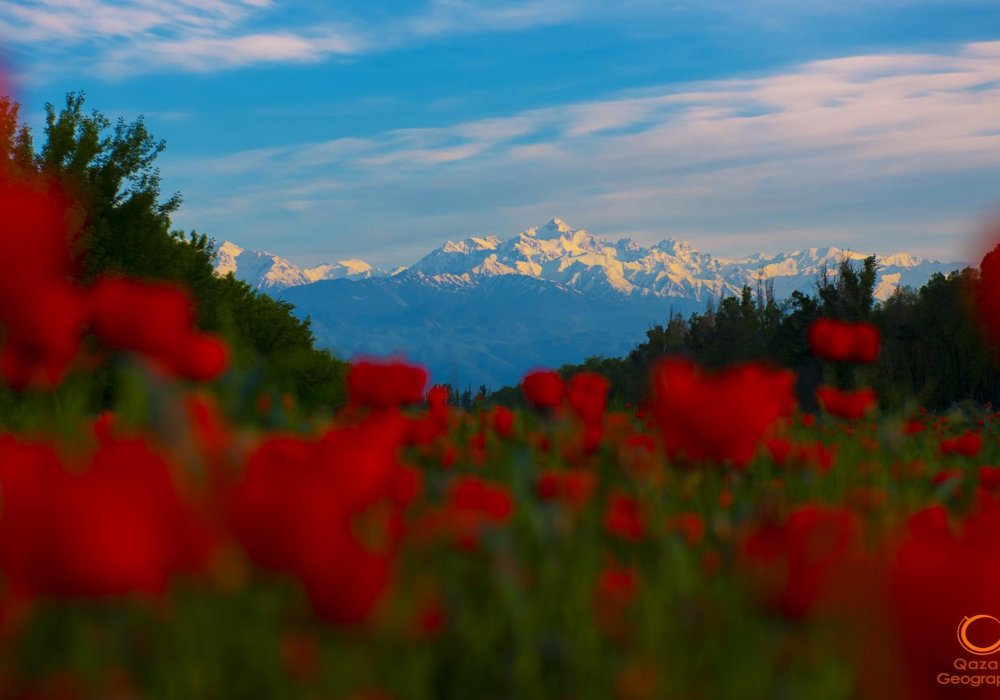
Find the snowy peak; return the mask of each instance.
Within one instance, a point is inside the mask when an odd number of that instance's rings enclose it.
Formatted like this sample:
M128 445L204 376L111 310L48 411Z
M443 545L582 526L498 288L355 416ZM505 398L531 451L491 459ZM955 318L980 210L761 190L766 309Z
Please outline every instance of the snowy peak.
M689 259L699 254L692 244L686 241L670 238L661 241L652 246L651 250L658 251L678 258Z
M548 276L542 272L542 267L547 267L559 272L563 271L571 262L584 256L616 256L615 246L609 241L597 237L582 229L575 229L560 219L554 218L545 225L528 229L502 244L498 250L501 260L532 276Z
M381 276L385 274L362 260L349 259L304 269L285 259L271 253L244 248L229 241L224 241L216 251L215 273L221 277L231 273L238 279L247 283L253 288L271 292L308 284L321 280L346 278L351 279L362 279L373 276Z
M447 241L439 250L443 253L449 253L468 254L479 251L491 250L495 250L502 240L492 235L484 238L480 237L471 237L459 242Z
M327 263L303 270L306 277L313 281L340 279L364 279L375 276L384 276L384 274L366 262L358 259L346 259L331 263Z
M688 241L668 237L647 248L628 238L612 241L575 228L560 218L554 218L544 224L526 229L506 240L489 234L444 243L411 266L385 273L360 260L346 259L302 270L278 256L246 249L227 241L219 248L216 269L219 274L233 273L260 289L280 289L323 280L346 279L350 280L405 275L426 285L475 285L481 280L510 276L554 283L593 296L610 298L660 298L701 303L724 296L739 295L744 284L753 288L767 280L780 300L795 291L813 291L817 277L825 271L834 276L842 260L862 261L868 254L831 246L800 249L787 253L757 253L738 259L718 258L700 251ZM903 251L876 258L879 264L876 297L886 300L900 285L921 286L934 272L949 272L966 264L924 260Z
M248 283L255 289L276 290L307 284L311 281L301 269L283 258L267 252L257 251L243 248L226 240L217 250L215 273L222 276L232 273L237 278Z
M541 226L530 228L523 232L524 235L537 238L543 240L555 240L577 231L560 219L555 217Z
M921 263L920 259L906 252L899 252L878 258L879 266L886 267L915 267Z
M474 275L493 276L511 274L518 274L517 270L499 261L496 254L491 254L481 263L472 269L470 273Z
M484 237L472 237L456 242L449 240L443 245L422 258L409 269L420 272L429 276L454 274L459 275L467 273L484 263L493 253L501 243L501 239L491 235Z
M229 241L225 241L216 252L217 257L216 260L215 273L221 276L236 272L238 265L237 259L244 251L244 249Z

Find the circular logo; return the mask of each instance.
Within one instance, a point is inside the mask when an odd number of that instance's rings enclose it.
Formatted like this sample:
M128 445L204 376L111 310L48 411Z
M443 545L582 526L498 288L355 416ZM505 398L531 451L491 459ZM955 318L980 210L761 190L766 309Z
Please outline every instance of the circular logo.
M980 621L991 620L1000 629L1000 621L995 617L988 615L980 614L969 617L964 617L959 626L957 632L959 642L964 649L972 654L981 655L987 655L995 653L1000 650L1000 638L995 642L987 646L979 646L970 641L969 636L970 629L975 623L979 623L976 627L983 627ZM998 637L1000 637L1000 631L998 631Z

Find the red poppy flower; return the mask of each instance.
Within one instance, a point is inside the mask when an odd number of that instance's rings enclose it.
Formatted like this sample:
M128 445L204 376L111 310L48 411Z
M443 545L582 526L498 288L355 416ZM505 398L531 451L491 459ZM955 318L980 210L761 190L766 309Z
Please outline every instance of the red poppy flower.
M633 567L617 567L613 566L604 568L600 573L596 584L595 597L605 605L613 605L619 607L623 607L635 600L639 592L639 578L638 573Z
M540 474L536 486L536 492L540 500L546 501L553 500L559 500L570 506L579 508L587 503L596 488L598 478L594 472L581 470L573 471L566 471L548 470Z
M864 388L853 391L842 390L829 386L821 386L816 389L816 397L822 408L833 415L847 419L854 420L861 418L875 408L877 401L876 392L870 388Z
M419 489L419 477L397 462L396 454L407 426L398 414L390 413L368 418L355 426L331 430L313 442L291 437L270 437L251 457L243 480L234 491L230 503L230 516L234 532L253 560L266 568L289 571L301 579L317 614L335 624L356 624L367 620L389 584L396 545L402 533L399 510L412 501Z
M0 370L10 385L20 389L30 385L51 388L59 384L79 351L82 330L90 315L89 301L85 295L64 281L50 280L23 289L16 301L4 302L0 308L0 323L5 339L0 356Z
M301 482L309 480L317 467L316 444L296 437L275 435L268 438L250 455L243 478L232 494L229 506L230 520L234 533L253 561L263 567L280 570L290 567L286 546L288 537L287 530L296 510L295 501Z
M570 406L574 412L585 424L590 425L600 423L604 415L610 383L604 376L591 372L579 372L570 379L569 386L568 399Z
M820 597L835 571L849 562L852 549L859 541L861 525L859 517L849 511L808 504L794 509L785 524L766 524L759 527L747 538L743 548L744 562L758 585L766 603L788 617L801 617L809 611Z
M94 331L99 339L112 348L136 351L157 363L164 369L177 376L198 380L209 380L218 377L228 365L228 350L223 340L217 336L197 332L194 326L194 304L188 292L178 285L160 282L146 282L118 276L108 276L98 280L93 289L94 315Z
M759 442L778 419L791 413L795 404L793 389L795 378L791 372L773 370L758 364L741 365L715 374L705 373L688 360L672 359L663 362L654 370L652 378L653 412L662 432L668 454L672 456L682 455L692 461L730 461L740 468L754 457Z
M4 447L20 453L15 466L22 474L0 473L0 483L3 487L5 512L0 519L0 560L13 588L30 594L69 597L112 596L135 592L161 594L173 573L200 569L207 561L213 538L180 498L165 462L140 440L108 441L102 442L87 471L68 473L55 463L51 450L7 442Z
M891 556L888 589L881 603L891 614L888 618L901 651L904 668L897 670L878 663L866 669L875 674L882 668L889 677L882 680L912 697L923 699L952 697L954 689L936 682L937 673L955 673L955 658L991 658L973 656L963 648L960 636L962 622L976 615L995 615L996 592L1000 586L1000 559L995 534L1000 523L1000 507L994 502L987 502L981 510L961 524L956 534L949 528L947 513L939 505L913 515L909 524L909 536L898 544ZM982 619L979 626L966 627L966 640L986 647L995 642L1000 631L995 620ZM983 697L993 694L987 689Z
M668 521L668 527L670 531L682 533L686 541L690 546L701 542L704 537L705 531L705 523L703 518L697 513L689 512L687 513L681 513L671 517Z
M942 456L957 455L969 457L976 457L982 449L983 443L982 435L972 431L968 431L963 434L954 438L946 439L942 439L939 445Z
M512 511L512 501L509 493L505 488L490 483L477 477L463 477L458 479L453 483L450 491L449 500L450 507L454 510L463 511L475 511L488 515L494 522L504 522L509 518Z
M850 323L827 318L820 318L810 326L808 334L810 349L813 355L829 361L848 361L862 363L871 363L877 359L880 343L880 333L874 325L867 323Z
M368 526L379 531L374 533L375 547L363 543L356 532L356 518L338 502L334 483L325 488L311 488L299 493L296 502L296 513L289 523L287 546L291 571L301 579L315 611L321 618L333 624L350 625L361 624L369 618L390 583L393 557L393 530L390 510L373 511Z
M514 412L504 406L496 405L491 409L491 420L494 430L498 436L504 438L509 436L513 430L514 418Z
M109 276L99 279L93 288L94 308L94 331L101 340L113 348L132 350L155 359L175 358L181 352L181 346L191 332L194 322L194 308L192 299L186 290L176 284L140 281L120 276Z
M373 360L359 360L352 363L347 378L348 395L352 404L380 410L419 403L423 400L423 392L428 378L427 369L398 360L379 361Z
M182 346L176 355L168 359L167 365L173 373L179 376L199 381L210 381L222 375L228 366L229 362L229 348L224 339L217 335L206 333L192 333L186 337Z
M996 494L1000 493L1000 468L992 466L984 466L980 467L978 471L979 475L980 485L983 489L991 493Z
M72 234L68 224L69 201L61 192L44 183L27 184L0 180L0 247L6 259L17 263L8 266L0 280L0 371L8 383L16 388L31 386L51 388L60 382L78 351L80 334L89 317L87 294L71 285L70 276L74 267L71 254Z
M526 374L522 381L522 389L526 398L530 404L538 408L547 409L554 409L560 406L566 391L565 382L556 372L544 370L540 370Z
M645 525L639 504L634 498L620 493L609 495L603 518L603 523L605 531L614 536L627 541L637 541L643 538L645 531Z
M489 525L499 525L509 520L513 510L513 503L509 491L503 487L472 476L457 478L451 485L444 508L428 515L423 525L425 529L444 533L459 547L465 550L474 550L478 547L482 531Z
M831 469L836 457L836 445L827 445L820 441L813 441L796 445L792 456L796 462L803 466L815 469L821 473L825 473Z
M976 301L980 317L990 337L996 345L1000 345L1000 243L995 248L986 254L981 261L979 280L976 290ZM993 234L995 240L1000 234L1000 225L995 224Z
M787 439L779 438L775 438L764 441L765 446L772 459L777 466L782 466L792 453L793 446Z

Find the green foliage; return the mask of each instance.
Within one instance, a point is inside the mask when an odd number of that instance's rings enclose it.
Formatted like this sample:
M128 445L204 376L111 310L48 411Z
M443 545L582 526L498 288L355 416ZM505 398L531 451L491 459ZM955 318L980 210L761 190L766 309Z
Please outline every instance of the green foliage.
M8 97L0 95L0 167L4 178L11 180L21 180L34 171L34 154L31 133L27 126L22 125L19 118L20 106L16 103L12 103Z
M343 401L345 364L315 347L309 323L295 318L292 305L267 297L232 277L220 278L214 274L214 243L206 234L171 230L171 215L182 203L178 192L162 200L160 174L155 162L167 144L153 137L141 116L131 123L120 117L115 123L96 110L86 112L84 94L69 93L62 108L47 103L43 142L36 154L29 129L18 122L18 104L0 100L0 146L3 164L14 174L39 174L59 180L75 198L79 225L76 241L80 255L79 281L87 283L100 274L118 273L140 278L175 281L185 286L195 299L199 327L225 335L234 352L236 366L244 372L257 373L259 390L289 393L306 407L333 406ZM104 373L103 384L113 382L111 373ZM106 397L110 392L106 385L100 393Z
M1000 403L1000 376L996 357L985 340L970 300L979 274L971 268L945 275L935 274L919 291L903 286L884 302L875 302L877 265L873 255L857 267L846 259L839 264L836 277L823 272L817 281L816 297L797 291L779 305L770 290L758 288L756 295L746 286L739 297L726 297L717 304L710 301L704 312L691 314L687 319L672 313L665 325L659 324L646 331L646 339L623 358L590 358L581 364L565 366L559 371L567 377L578 371L597 371L612 380L611 402L621 405L643 401L650 368L667 355L689 356L705 366L717 368L744 361L766 361L796 370L798 377L798 397L804 409L815 408L814 389L835 375L839 386L864 383L875 387L884 405L902 408L918 403L939 411L964 400ZM884 339L879 359L873 367L825 367L810 354L807 329L820 317L875 323ZM518 388L506 388L494 393L491 400L517 406Z
M877 268L876 257L872 255L864 259L860 269L856 269L847 258L839 262L837 275L832 281L825 269L818 280L818 293L821 304L822 315L826 317L855 322L868 320L873 307Z
M970 267L947 275L936 274L918 291L903 287L875 310L874 319L883 332L884 342L879 364L880 371L876 386L897 404L911 397L933 408L942 408L966 399L997 402L1000 397L1000 374L997 370L996 357L986 340L972 304L973 290L978 281L978 272Z

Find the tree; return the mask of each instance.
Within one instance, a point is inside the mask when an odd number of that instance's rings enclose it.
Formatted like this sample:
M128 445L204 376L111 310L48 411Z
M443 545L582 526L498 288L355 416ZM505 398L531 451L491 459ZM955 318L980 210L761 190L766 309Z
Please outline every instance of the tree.
M19 116L20 105L12 101L6 96L0 96L0 167L2 171L0 175L7 181L21 181L35 174L36 168L31 133L27 126L21 124Z
M851 260L846 257L838 264L838 273L835 279L831 280L827 270L823 270L817 283L817 290L821 302L823 315L845 321L863 321L870 317L873 305L878 266L874 254L864 259L860 269L855 268Z
M316 347L309 323L293 316L293 306L257 292L231 276L221 279L214 274L214 244L206 234L171 230L171 215L182 204L179 192L163 200L156 158L166 149L165 141L154 139L141 116L129 123L122 117L113 123L96 110L86 113L84 93L68 93L63 108L45 104L44 142L36 153L29 128L19 123L19 104L0 98L0 152L3 167L20 177L53 179L66 189L76 204L74 211L79 224L76 240L81 256L79 281L86 284L100 274L119 273L135 277L175 281L190 290L196 303L199 327L226 334L240 368L257 370L265 387L295 394L301 402L316 405L342 402L344 364Z

